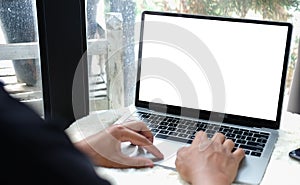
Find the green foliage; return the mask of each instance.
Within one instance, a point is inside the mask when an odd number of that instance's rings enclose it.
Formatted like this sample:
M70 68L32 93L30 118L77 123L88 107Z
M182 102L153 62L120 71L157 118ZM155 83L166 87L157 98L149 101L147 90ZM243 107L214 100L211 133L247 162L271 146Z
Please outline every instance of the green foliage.
M289 68L294 69L298 58L298 49L299 41L299 37L297 36L295 40L295 46L291 49L290 60Z
M225 16L230 17L234 16L245 17L249 11L253 11L256 13L261 14L263 19L278 20L285 21L292 16L290 15L289 10L299 11L300 0L157 0L151 1L143 0L142 3L143 8L150 10L155 9L155 10L170 11L186 13L199 14L221 16Z

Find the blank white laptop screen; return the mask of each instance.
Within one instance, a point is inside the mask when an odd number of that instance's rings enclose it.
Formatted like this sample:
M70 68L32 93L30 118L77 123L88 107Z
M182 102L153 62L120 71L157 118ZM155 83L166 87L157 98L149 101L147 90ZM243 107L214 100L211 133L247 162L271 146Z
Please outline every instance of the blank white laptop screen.
M144 24L142 57L140 77L139 100L144 101L197 109L270 120L276 120L282 74L287 36L288 27L284 26L222 21L205 19L198 19L150 15L146 15ZM219 91L224 98L223 106L213 106L214 96L214 91ZM174 25L179 29L165 30L161 30L168 27L156 27L149 23L156 22L160 24L164 22L170 24ZM222 80L217 84L224 88L212 88L212 79L209 78L215 75L220 75ZM195 52L186 51L180 44L188 40L191 40L190 45L196 48ZM163 40L165 34L166 38L171 33L174 37L174 42L167 42ZM218 69L206 71L207 66L217 66ZM194 58L195 53L201 57ZM161 73L161 68L163 68L164 74ZM176 78L167 78L174 75ZM157 39L152 36L156 34Z

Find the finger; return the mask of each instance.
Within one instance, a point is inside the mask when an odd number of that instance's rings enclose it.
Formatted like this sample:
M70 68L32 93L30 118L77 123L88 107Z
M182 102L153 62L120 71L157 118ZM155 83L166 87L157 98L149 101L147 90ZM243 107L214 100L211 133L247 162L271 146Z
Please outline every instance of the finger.
M244 157L245 157L245 153L243 149L239 148L233 152L233 155L237 160L239 164Z
M152 143L153 143L154 139L154 137L151 131L149 130L145 131L140 131L139 133L145 137Z
M185 157L183 156L187 156L185 155L188 147L184 146L182 147L177 150L176 161L175 160L176 163L180 161Z
M123 142L125 141L129 141L134 144L141 146L152 145L152 142L148 140L145 136L141 135L141 134L134 131L125 127L124 128L122 131L121 137L118 139Z
M192 143L192 145L197 145L198 146L201 142L205 142L208 141L207 134L205 132L201 131L200 130L197 134L196 132L196 135Z
M152 154L157 158L159 159L163 159L164 157L164 156L159 150L156 146L152 145L147 145L149 146L143 146L144 150L145 149Z
M144 122L136 121L129 121L131 122L127 122L123 124L125 127L131 130L139 133L146 137L149 141L153 142L153 135L151 131L149 129L145 124Z
M234 143L231 139L226 139L223 144L223 146L228 150L226 151L230 151L230 153L233 149L235 144Z
M163 154L160 152L158 148L153 145L151 141L150 141L145 137L144 136L129 129L125 128L123 132L124 132L122 136L121 141L127 141L131 142L131 143L136 145L141 146L144 148L153 155L158 158L161 159L163 158Z
M129 121L131 122L126 122L122 124L124 126L129 129L133 130L137 132L144 131L149 131L149 130L145 123L140 121Z
M177 155L179 155L183 153L184 151L185 153L185 150L189 147L186 146L184 146L180 148L177 150Z
M223 144L223 143L225 140L225 136L221 133L215 133L211 140L214 142L218 143Z

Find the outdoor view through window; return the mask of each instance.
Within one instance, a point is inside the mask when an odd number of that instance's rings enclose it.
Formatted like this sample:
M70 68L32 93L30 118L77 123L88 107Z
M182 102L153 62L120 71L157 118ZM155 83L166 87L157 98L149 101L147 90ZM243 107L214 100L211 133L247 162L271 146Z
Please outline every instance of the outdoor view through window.
M38 44L38 37L36 13L35 0L2 0L0 4L0 21L1 25L0 34L0 80L5 84L5 88L12 96L29 105L42 116L44 115L43 107L42 92L39 49Z
M244 18L263 20L285 21L292 23L294 27L286 85L286 96L289 95L290 86L297 58L300 29L300 1L264 1L256 0L254 1L242 0L222 1L224 0L210 1L183 0L156 0L150 1L140 0L136 1L102 0L87 0L88 4L87 14L88 16L88 33L95 33L96 29L99 34L94 34L92 38L107 41L109 45L113 45L118 48L113 49L114 55L111 55L112 51L106 55L101 56L96 53L89 57L90 66L90 70L93 74L89 79L94 80L98 77L98 81L91 83L90 90L93 94L91 97L90 110L97 110L131 105L134 101L134 95L136 80L137 49L138 45L138 38L134 29L136 25L140 22L142 11L147 10L175 12L207 15ZM121 65L118 69L117 78L111 71L112 66L118 66ZM92 45L88 45L88 50L93 51ZM95 12L94 19L90 19ZM116 31L121 33L113 35ZM119 52L120 56L114 54ZM120 39L113 39L113 37L118 38ZM119 25L111 23L118 23Z
M138 41L134 29L137 22L140 22L140 15L143 10L148 10L165 11L218 16L235 17L265 20L271 20L291 22L294 26L287 80L286 87L286 94L288 95L294 69L297 60L298 44L299 46L300 21L299 0L287 1L236 0L228 1L219 0L213 1L179 0L139 0L135 1L131 0L122 1L118 0L86 0L87 29L88 49L87 53L88 57L90 104L90 111L127 106L133 103L134 99L134 91L136 80L136 69L137 55L136 50ZM36 0L2 0L0 5L0 79L4 84L10 94L33 107L43 117L43 103L38 40L36 8Z

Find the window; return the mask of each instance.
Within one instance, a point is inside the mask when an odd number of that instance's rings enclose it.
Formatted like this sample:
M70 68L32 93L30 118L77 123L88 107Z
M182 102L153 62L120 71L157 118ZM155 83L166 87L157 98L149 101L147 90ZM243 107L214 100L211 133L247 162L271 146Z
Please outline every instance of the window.
M250 1L244 0L224 1L220 0L214 1L204 1L186 0L182 1L176 0L157 0L151 1L145 0L131 1L109 0L98 1L92 0L87 0L88 4L87 14L94 12L96 7L98 8L95 21L98 25L103 26L107 41L110 37L106 33L110 31L105 28L108 20L103 20L110 12L119 12L123 17L117 21L122 21L122 47L122 54L121 56L123 72L123 91L119 89L119 93L113 97L109 97L109 94L104 94L102 98L106 98L111 101L120 96L125 98L119 101L125 101L122 105L127 106L134 102L135 70L137 53L135 53L136 41L134 38L134 29L135 23L140 21L140 15L143 10L147 10L166 11L199 14L221 16L269 20L286 21L290 22L294 25L293 38L291 49L291 53L286 86L286 91L288 95L295 64L297 59L297 55L300 30L299 31L300 23L299 1L288 1L284 2L274 1ZM113 84L107 81L107 76L112 76L108 72L104 70L102 74L103 84L105 84L105 93L110 88L118 87L122 84ZM102 64L111 64L115 62L109 58L102 58ZM109 108L117 108L122 104L114 104L112 105L108 104L104 105ZM96 69L97 73L99 74L101 70L97 69L93 65L91 69ZM93 101L94 107L97 111L97 101ZM88 26L88 32L96 27ZM113 44L114 40L108 42L108 45ZM107 69L107 66L100 69ZM94 91L93 87L89 87Z
M134 46L133 42L135 18L135 11L136 3L132 1L112 1L108 2L96 0L87 0L87 11L86 16L87 20L88 58L90 103L90 111L112 108L119 108L129 105L131 102L130 98L132 94L135 73L134 69L135 65L135 56L133 52ZM100 48L98 51L96 47Z
M106 65L105 63L108 59L108 41L106 33L105 17L104 10L103 2L98 0L86 0L86 14L87 44L88 42L87 51L88 64L89 87L89 108L91 112L98 110L108 109L109 97L108 99L107 88Z
M62 127L66 128L77 119L87 115L88 113L88 97L87 74L87 66L80 61L86 61L86 56L85 54L87 46L85 19L85 0L74 1L74 0L55 1L51 0L45 0L41 1L36 1L39 42L41 62L41 70L43 89L43 94L45 118L49 120L59 120L64 121Z
M36 16L35 0L14 1L10 0L3 0L0 4L0 19L1 23L0 30L1 35L0 36L0 79L5 85L6 90L13 96L23 102L24 102L34 109L39 115L44 116L43 103L42 87L40 67L40 62L38 42L37 15Z
M4 82L9 92L20 100L29 104L43 116L51 118L63 118L70 122L74 121L74 113L72 99L78 100L78 107L82 107L78 118L92 111L110 108L116 108L132 104L134 99L136 55L135 50L136 44L134 29L135 23L140 20L140 15L143 10L153 10L224 16L241 17L272 20L288 21L294 24L293 44L291 48L291 54L287 84L287 90L289 87L297 57L297 48L299 40L299 1L289 1L277 3L278 1L266 1L266 5L261 1L254 1L236 0L232 1L158 0L151 1L145 0L131 1L109 0L84 0L76 1L70 0L60 1L59 7L55 1L47 0L43 1L29 0L2 0L0 4L0 19L1 23L0 38L0 80ZM87 47L88 66L81 66L82 77L76 93L72 92L73 77L79 61L83 58ZM24 72L25 76L21 77L16 64L23 64L22 71L29 68L30 72ZM89 79L87 88L85 79L86 75ZM84 11L86 19L81 18ZM86 101L86 94L90 98Z

